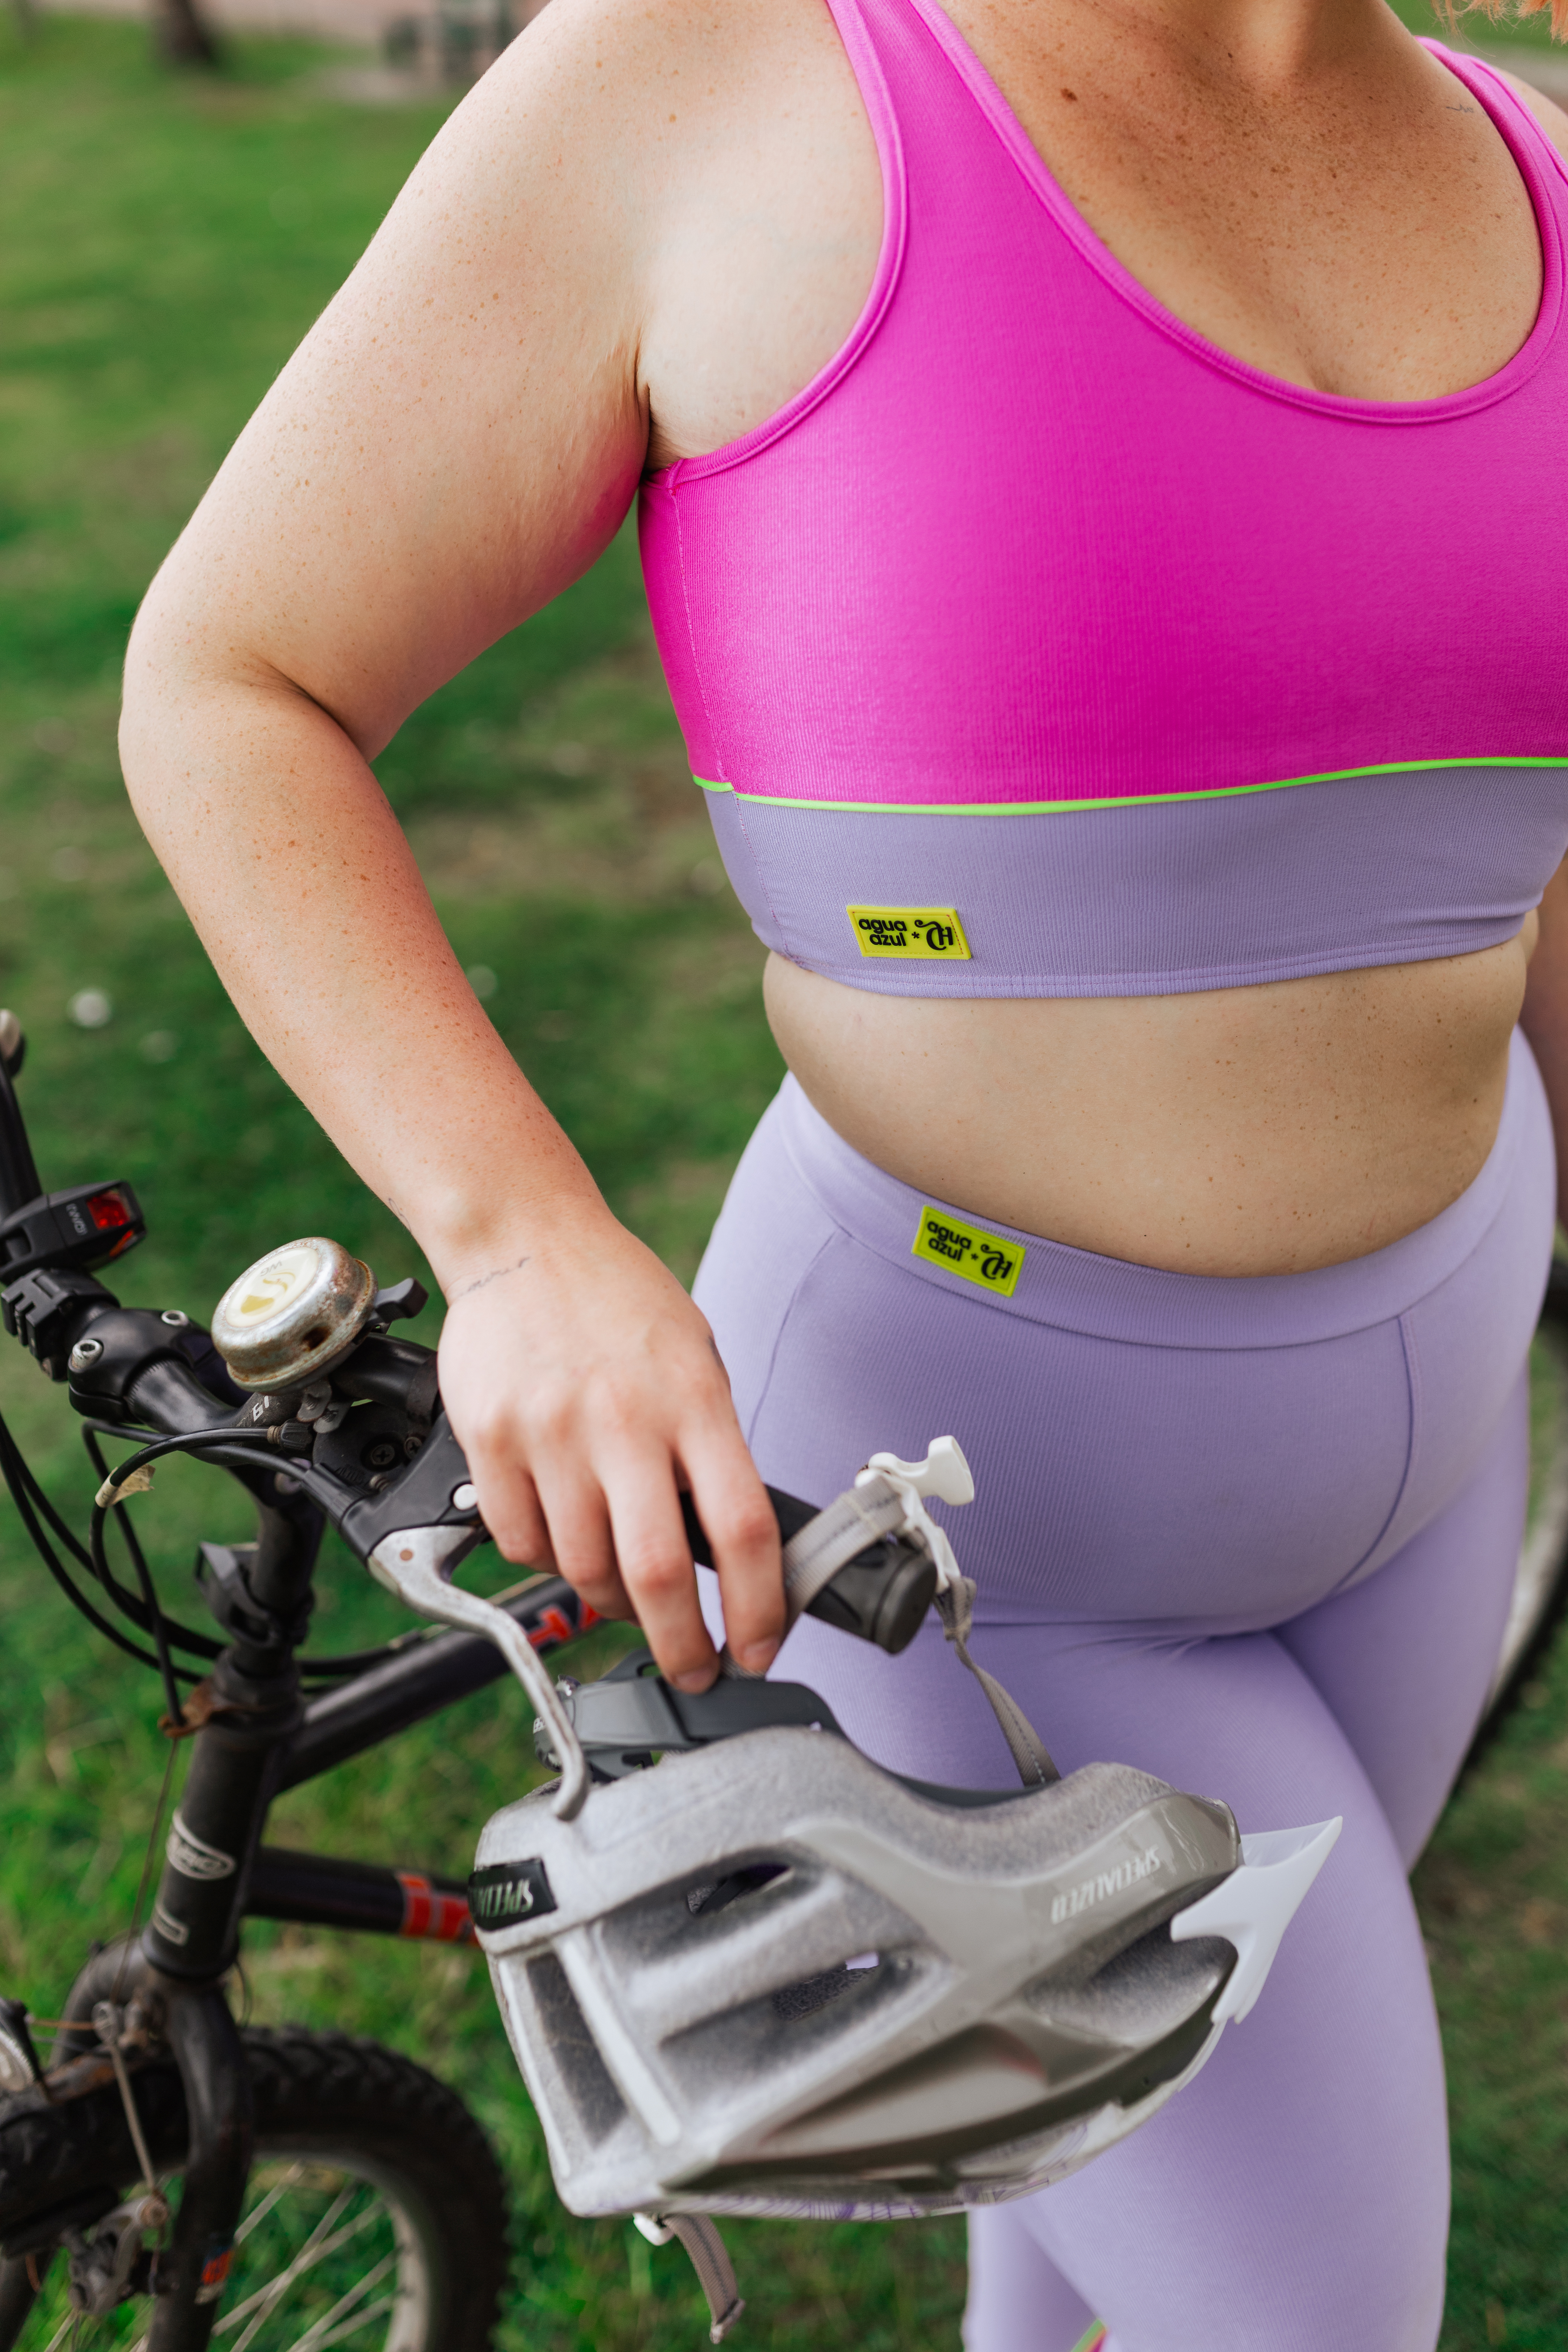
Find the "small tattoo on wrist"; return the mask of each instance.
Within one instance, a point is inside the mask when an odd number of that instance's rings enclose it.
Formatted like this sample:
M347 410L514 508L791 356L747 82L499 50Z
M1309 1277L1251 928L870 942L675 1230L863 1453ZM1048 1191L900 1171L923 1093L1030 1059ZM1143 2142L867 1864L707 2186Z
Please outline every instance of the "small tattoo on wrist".
M513 1264L493 1269L475 1278L455 1293L451 1303L455 1305L462 1299L496 1280L520 1270L530 1262L530 1255L526 1254Z

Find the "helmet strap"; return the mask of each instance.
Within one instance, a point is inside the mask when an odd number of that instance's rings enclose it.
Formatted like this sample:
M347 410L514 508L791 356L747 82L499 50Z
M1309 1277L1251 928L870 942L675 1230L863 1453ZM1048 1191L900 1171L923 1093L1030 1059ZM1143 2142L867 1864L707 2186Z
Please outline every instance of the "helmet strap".
M961 1573L938 1591L933 1602L943 1625L944 1637L962 1664L974 1675L987 1697L1025 1787L1049 1785L1062 1777L1049 1753L1021 1707L998 1679L977 1663L968 1648L976 1588L974 1580Z
M638 2231L653 2244L662 2244L677 2238L688 2253L709 2304L710 2316L710 2341L720 2344L746 2308L739 2292L735 2273L716 2222L708 2214L687 2212L660 2215L638 2212L632 2216Z

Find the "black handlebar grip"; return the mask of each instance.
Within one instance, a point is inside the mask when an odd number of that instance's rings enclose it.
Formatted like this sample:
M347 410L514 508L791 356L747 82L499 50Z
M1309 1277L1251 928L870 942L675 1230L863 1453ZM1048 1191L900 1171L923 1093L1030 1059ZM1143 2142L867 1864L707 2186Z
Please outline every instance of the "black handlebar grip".
M874 1542L838 1570L807 1607L806 1613L896 1655L909 1645L925 1617L936 1591L936 1567L926 1553L893 1537ZM767 1490L784 1543L817 1515L816 1507L769 1486ZM681 1496L685 1528L695 1562L711 1567L712 1547L689 1494Z

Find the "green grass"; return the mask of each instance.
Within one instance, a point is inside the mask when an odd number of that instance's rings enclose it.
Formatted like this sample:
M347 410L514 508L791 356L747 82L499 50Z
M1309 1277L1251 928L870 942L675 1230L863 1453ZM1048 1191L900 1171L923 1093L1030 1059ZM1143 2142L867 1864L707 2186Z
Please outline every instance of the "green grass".
M316 91L319 54L290 44L239 46L220 80L171 80L152 68L138 27L48 19L25 54L5 19L0 40L0 996L23 1013L33 1044L24 1090L47 1182L128 1174L141 1189L153 1236L120 1278L127 1300L207 1313L225 1283L263 1245L303 1229L336 1233L390 1278L420 1268L413 1247L271 1075L232 1015L124 807L113 756L116 669L137 596L252 404L359 252L441 110L349 111ZM628 1221L689 1276L732 1161L780 1072L759 1005L760 953L722 879L650 652L633 549L624 536L586 579L417 713L381 763L464 961L489 974L489 1009ZM1455 1802L1418 1879L1451 2062L1458 2193L1447 2352L1568 2342L1563 2215L1568 1878L1558 1826L1568 1797L1568 1657L1561 1649L1481 1771ZM162 1759L151 1681L103 1652L59 1601L0 1505L0 1980L52 2013L89 1937L113 1933L134 1900ZM259 1927L247 1962L256 2014L354 2025L425 2058L468 2095L504 2152L516 2188L518 2269L507 2352L615 2352L702 2337L684 2258L563 2214L479 1964L459 1954ZM734 2226L752 2342L791 2352L953 2352L962 2293L962 2231L947 2223L892 2230ZM481 1822L532 1769L523 1706L506 1686L279 1805L276 1840L463 1871ZM184 1596L195 1538L242 1534L245 1510L216 1475L169 1465L142 1520L168 1594ZM9 1347L0 1356L0 1405L79 1521L89 1488L65 1400ZM321 1578L320 1637L339 1648L405 1622L338 1552ZM90 1033L67 1018L69 998L89 986L110 994L114 1019Z

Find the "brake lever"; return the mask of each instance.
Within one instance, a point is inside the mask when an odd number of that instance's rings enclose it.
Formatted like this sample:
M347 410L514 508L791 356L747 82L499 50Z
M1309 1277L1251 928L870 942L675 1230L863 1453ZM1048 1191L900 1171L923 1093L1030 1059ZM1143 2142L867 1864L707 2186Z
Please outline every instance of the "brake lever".
M429 1437L407 1468L384 1493L357 1499L341 1517L342 1534L381 1584L427 1618L487 1636L500 1650L549 1730L563 1772L553 1808L559 1819L571 1820L580 1811L592 1782L580 1742L555 1691L553 1681L514 1619L494 1603L451 1583L455 1568L487 1537L466 1459L443 1412L438 1411Z
M563 1776L552 1805L556 1817L568 1822L580 1811L591 1786L589 1769L574 1727L549 1673L516 1621L495 1603L450 1582L455 1567L488 1535L476 1513L468 1522L406 1528L388 1534L367 1557L366 1564L378 1581L422 1615L487 1636L500 1650L547 1729Z

